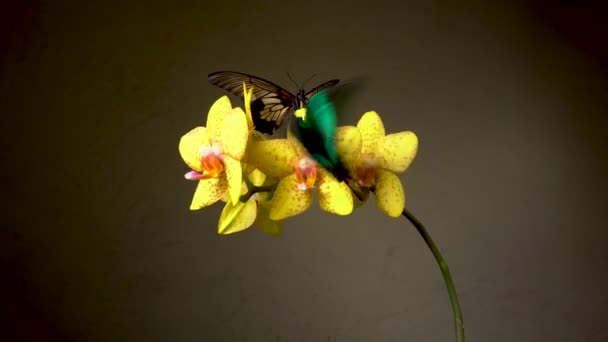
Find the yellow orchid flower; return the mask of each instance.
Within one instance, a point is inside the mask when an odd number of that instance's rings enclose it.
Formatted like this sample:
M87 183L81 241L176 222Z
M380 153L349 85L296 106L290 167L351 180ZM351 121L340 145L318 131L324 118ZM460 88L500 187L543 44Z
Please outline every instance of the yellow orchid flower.
M247 158L257 168L268 176L279 180L270 204L269 219L273 221L279 221L300 214L309 208L312 203L313 189L318 186L320 208L327 212L339 215L349 215L353 209L353 201L351 191L345 183L339 181L330 173L314 161L303 146L289 134L287 139L276 139L255 141L250 144L247 151Z
M360 150L353 149L349 150L342 148L339 152L343 158L347 160L346 164L359 186L366 188L375 187L376 199L376 206L389 217L400 217L405 206L405 193L401 182L397 174L405 172L417 154L418 138L412 131L405 131L386 135L383 123L379 115L374 111L370 111L363 114L356 127L360 133L361 139ZM346 126L339 129L352 131L355 127Z
M233 108L228 97L224 96L214 102L208 113L206 127L200 126L193 129L181 137L179 144L179 151L183 161L193 170L185 174L185 178L191 180L198 180L198 184L190 206L190 210L198 210L216 203L227 192L230 200L233 205L237 203L241 194L242 182L242 171L241 160L245 153L249 134L246 115L240 107Z

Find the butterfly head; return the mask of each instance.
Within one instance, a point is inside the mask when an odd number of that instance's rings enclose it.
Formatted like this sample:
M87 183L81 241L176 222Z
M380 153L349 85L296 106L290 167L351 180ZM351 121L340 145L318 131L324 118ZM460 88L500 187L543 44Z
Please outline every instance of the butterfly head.
M307 92L304 89L305 85L313 78L317 75L315 74L314 74L303 82L300 86L295 81L290 75L291 74L287 73L288 78L291 80L298 90L294 98L294 103L293 105L294 109L299 109L304 108L304 107L308 102Z
M296 94L295 99L294 107L295 109L299 109L304 108L308 101L307 100L309 99L307 99L305 90L302 88L300 88Z

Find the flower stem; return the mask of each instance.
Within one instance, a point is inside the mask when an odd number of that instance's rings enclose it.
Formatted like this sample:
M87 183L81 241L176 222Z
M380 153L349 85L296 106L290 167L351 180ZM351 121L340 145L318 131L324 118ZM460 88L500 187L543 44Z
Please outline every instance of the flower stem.
M273 192L276 187L276 185L271 185L269 186L253 187L251 191L250 190L247 194L240 196L240 201L244 203L254 194L260 192Z
M401 214L413 224L428 246L436 260L439 266L443 276L448 292L453 311L456 337L457 342L464 342L464 324L461 310L455 286L448 267L440 252L428 232L419 220L405 208Z

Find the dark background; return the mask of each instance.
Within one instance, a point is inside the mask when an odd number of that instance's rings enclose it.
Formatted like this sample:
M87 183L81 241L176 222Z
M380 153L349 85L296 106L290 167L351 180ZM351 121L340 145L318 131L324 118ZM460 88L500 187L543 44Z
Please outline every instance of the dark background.
M354 103L355 117L370 109L382 114L388 133L412 129L420 138L419 156L403 176L409 208L427 225L451 267L460 296L468 341L608 341L608 295L606 202L608 158L605 147L608 124L607 11L600 1L421 1L383 2L278 1L165 3L23 1L3 4L1 25L2 53L1 86L3 189L0 300L2 341L453 341L452 313L440 273L419 235L404 219L388 219L370 203L346 218L324 214L315 203L310 211L289 221L282 238L269 237L255 228L233 236L217 236L216 224L221 205L198 212L187 211L196 184L182 178L187 169L176 150L181 135L204 122L210 104L225 92L206 83L206 74L227 68L257 74L293 90L287 71L299 82L317 73L311 85L332 78L370 77L368 88Z

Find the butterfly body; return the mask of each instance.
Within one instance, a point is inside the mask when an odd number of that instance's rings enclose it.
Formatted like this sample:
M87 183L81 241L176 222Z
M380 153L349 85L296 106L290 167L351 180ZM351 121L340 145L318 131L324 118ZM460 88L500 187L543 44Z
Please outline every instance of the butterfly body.
M228 91L234 95L243 98L243 82L249 88L253 87L253 92L251 105L252 117L256 131L271 135L280 127L288 114L307 105L310 98L322 90L333 87L339 83L339 80L335 79L325 82L315 87L307 92L300 87L295 95L274 83L259 77L243 73L230 71L220 71L208 74L208 79L210 83L223 89Z

